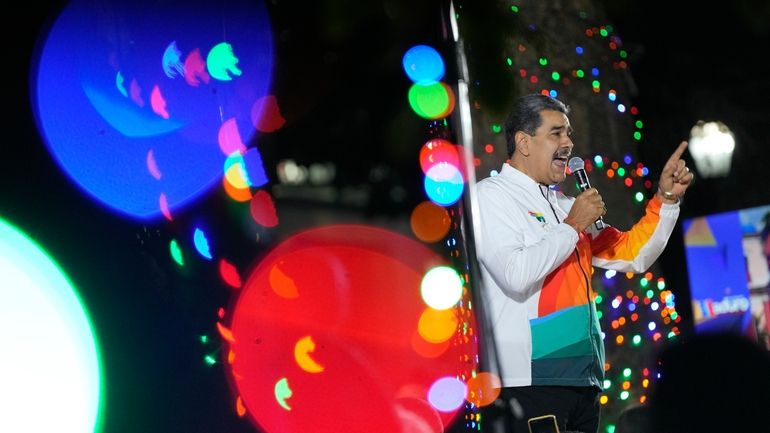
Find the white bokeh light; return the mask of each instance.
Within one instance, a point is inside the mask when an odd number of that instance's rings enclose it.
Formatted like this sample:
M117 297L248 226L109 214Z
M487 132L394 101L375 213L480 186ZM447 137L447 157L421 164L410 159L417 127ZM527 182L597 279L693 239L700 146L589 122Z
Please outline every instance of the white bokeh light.
M732 156L735 146L735 141L734 136L728 127L723 122L709 122L699 121L691 128L689 143L689 150L694 159L697 170L699 175L705 178L716 177L723 177L729 175Z
M421 285L421 293L423 301L429 306L437 310L444 310L455 306L459 301L462 295L463 285L462 280L454 269L446 266L439 266L431 269L424 276Z
M83 433L97 431L100 393L100 368L95 339L87 315L68 279L42 249L20 232L0 219L0 339L3 343L4 354L0 359L0 432L62 432Z

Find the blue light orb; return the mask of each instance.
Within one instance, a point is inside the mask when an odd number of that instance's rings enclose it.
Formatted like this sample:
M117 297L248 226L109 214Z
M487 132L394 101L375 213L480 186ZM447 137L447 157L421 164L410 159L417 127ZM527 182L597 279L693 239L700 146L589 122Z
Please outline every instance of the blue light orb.
M430 84L438 81L442 79L445 73L445 66L442 58L438 52L432 47L425 45L416 45L408 50L403 57L402 62L405 72L412 81L418 84Z
M268 93L272 72L272 38L268 14L262 2L235 0L222 4L199 0L162 2L120 0L99 5L83 0L76 0L65 7L41 42L31 89L39 129L54 159L73 182L92 198L124 216L145 220L162 217L159 198L164 195L171 210L190 202L220 182L225 157L218 143L219 131L225 122L234 121L245 144L251 141L256 131L251 119L253 104Z
M463 193L464 189L464 181L461 173L456 167L449 165L447 167L435 166L429 170L424 179L424 188L427 195L430 200L435 203L442 206L448 206L453 204L459 200ZM447 168L451 171L451 174L442 173L440 176L435 173L439 171L445 172Z

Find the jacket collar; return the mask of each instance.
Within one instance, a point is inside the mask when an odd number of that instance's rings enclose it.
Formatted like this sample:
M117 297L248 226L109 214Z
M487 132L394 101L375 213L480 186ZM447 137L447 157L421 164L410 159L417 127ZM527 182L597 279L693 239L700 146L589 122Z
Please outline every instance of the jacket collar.
M518 183L522 183L525 187L528 186L540 186L540 184L536 182L531 178L527 175L512 166L506 162L502 167L500 174L505 177L513 180Z

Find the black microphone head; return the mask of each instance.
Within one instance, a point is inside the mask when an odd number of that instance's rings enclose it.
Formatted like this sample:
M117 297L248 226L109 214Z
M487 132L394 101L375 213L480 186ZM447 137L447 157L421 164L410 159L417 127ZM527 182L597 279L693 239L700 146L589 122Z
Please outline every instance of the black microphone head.
M578 170L584 170L585 168L585 164L582 158L581 158L577 156L571 158L568 162L568 166L571 172L574 172Z

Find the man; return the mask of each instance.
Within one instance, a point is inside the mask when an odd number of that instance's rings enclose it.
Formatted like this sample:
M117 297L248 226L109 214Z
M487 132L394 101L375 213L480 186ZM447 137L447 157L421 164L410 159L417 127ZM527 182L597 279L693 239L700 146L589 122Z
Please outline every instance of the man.
M573 152L572 129L568 118L569 108L559 100L538 93L518 98L506 123L506 136L509 159L498 175L481 180L477 184L480 230L477 254L481 265L482 292L498 355L502 386L501 401L516 401L523 414L514 424L514 433L527 433L527 420L538 415L555 414L561 430L595 433L598 429L600 408L598 398L603 383L604 349L590 281L592 265L624 272L643 272L660 256L675 225L679 212L679 201L694 177L680 157L688 144L683 141L666 163L660 178L658 192L647 204L645 215L626 233L609 226L599 231L593 223L607 212L597 189L591 188L572 198L550 188L565 180L567 162Z

